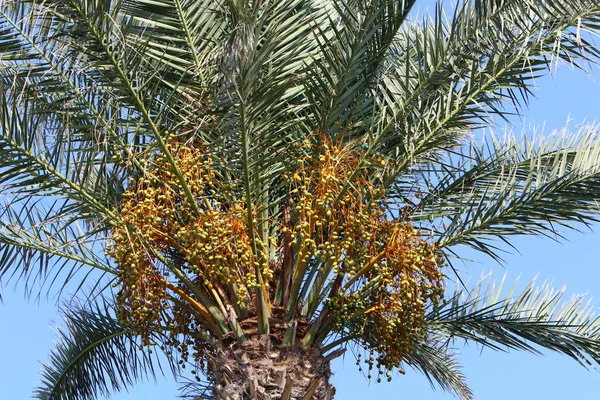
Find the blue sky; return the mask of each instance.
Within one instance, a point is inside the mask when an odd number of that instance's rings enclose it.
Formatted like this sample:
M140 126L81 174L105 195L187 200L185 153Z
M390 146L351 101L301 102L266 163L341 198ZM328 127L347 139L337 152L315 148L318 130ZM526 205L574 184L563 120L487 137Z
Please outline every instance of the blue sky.
M600 371L587 371L568 358L553 354L542 356L529 355L516 352L498 353L476 347L463 347L463 343L458 342L454 344L460 353L467 377L478 400L530 399L534 398L591 400L600 398ZM505 273L509 283L520 277L520 282L527 283L537 275L539 284L551 280L556 288L565 285L568 294L586 294L600 310L600 225L593 232L584 229L584 233L566 232L567 242L560 244L547 239L531 238L518 238L514 242L520 253L505 256L506 265L501 266L489 259L478 257L479 262L462 265L463 279L475 282L483 275L491 272L499 281ZM33 387L39 383L41 366L56 337L55 325L61 321L55 312L55 304L43 302L39 305L24 300L22 286L15 291L3 290L4 304L0 304L0 400L24 399L30 398ZM572 71L565 67L558 69L554 78L542 78L529 107L524 113L527 118L523 124L526 128L545 125L545 133L560 128L570 119L571 130L575 131L579 122L600 120L600 71L595 69L596 80L579 71ZM370 382L358 373L352 355L334 362L334 382L338 391L337 399L351 399L376 398L399 399L414 398L438 400L455 398L450 394L432 390L425 378L409 370L405 376L395 376L391 384ZM173 382L160 379L156 385L152 382L140 385L127 394L114 395L111 399L175 399L178 393Z

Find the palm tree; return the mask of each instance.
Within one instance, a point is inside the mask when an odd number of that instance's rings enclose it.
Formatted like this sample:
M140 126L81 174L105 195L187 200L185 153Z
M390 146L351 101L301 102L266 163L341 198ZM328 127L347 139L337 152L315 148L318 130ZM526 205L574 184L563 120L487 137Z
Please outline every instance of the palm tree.
M487 137L483 145L470 134L525 105L534 79L564 60L578 67L599 61L600 52L589 40L600 28L600 0L478 0L459 2L450 14L439 4L433 17L414 23L406 18L417 1L245 0L13 0L0 9L0 182L2 195L0 278L21 281L32 293L75 291L65 308L66 326L45 370L37 399L87 399L125 388L163 366L180 376L187 365L202 383L185 386L192 397L220 399L331 399L336 391L329 382L331 360L350 348L374 380L391 379L391 371L412 367L463 399L473 398L450 345L458 338L492 348L537 351L538 346L565 354L587 367L600 363L600 321L581 300L565 301L549 286L507 293L482 283L467 289L454 266L457 246L466 246L495 259L502 257L497 242L508 243L514 235L556 236L560 229L596 222L600 197L600 127L588 125L577 134L523 139Z

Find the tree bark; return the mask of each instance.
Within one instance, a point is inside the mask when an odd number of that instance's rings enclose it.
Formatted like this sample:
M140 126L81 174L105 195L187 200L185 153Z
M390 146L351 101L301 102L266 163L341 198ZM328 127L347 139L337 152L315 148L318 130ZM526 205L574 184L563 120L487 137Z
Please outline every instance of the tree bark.
M335 389L329 382L331 374L329 362L316 347L305 349L298 345L291 346L273 345L268 335L256 335L239 344L233 344L228 349L219 351L210 362L209 368L214 384L214 400L329 400L334 397Z

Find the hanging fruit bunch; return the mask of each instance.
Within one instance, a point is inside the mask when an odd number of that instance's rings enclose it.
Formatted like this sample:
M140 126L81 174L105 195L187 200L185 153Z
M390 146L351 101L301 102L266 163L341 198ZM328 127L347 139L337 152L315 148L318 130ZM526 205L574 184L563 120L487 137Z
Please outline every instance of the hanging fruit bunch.
M395 219L386 211L384 198L378 190L379 180L385 170L385 160L369 159L363 151L335 145L321 136L321 143L313 154L300 161L301 167L293 177L294 185L292 192L297 193L295 235L300 243L295 271L310 271L314 268L323 269L334 277L327 289L324 312L331 318L323 324L344 335L364 338L362 345L368 350L377 352L377 364L385 369L397 368L405 356L412 352L415 344L424 337L424 320L427 309L438 305L443 295L443 273L444 259L440 251L424 237L423 233L414 227L407 215Z
M257 286L254 271L255 259L245 222L245 207L226 198L211 166L211 161L202 147L184 146L174 142L167 147L196 202L198 213L190 205L179 176L173 170L166 156L160 152L148 161L148 172L141 177L124 193L121 211L121 224L114 227L112 234L112 245L109 252L119 269L118 313L121 322L134 328L141 336L145 344L150 344L149 334L156 326L164 325L168 327L173 341L169 344L178 346L185 359L189 352L188 346L192 345L194 355L199 360L207 344L197 338L199 332L221 333L225 330L205 306L201 294L205 293L219 299L231 296L230 302L237 305L248 304L250 296L249 289ZM271 272L266 264L262 270L264 276L270 276Z

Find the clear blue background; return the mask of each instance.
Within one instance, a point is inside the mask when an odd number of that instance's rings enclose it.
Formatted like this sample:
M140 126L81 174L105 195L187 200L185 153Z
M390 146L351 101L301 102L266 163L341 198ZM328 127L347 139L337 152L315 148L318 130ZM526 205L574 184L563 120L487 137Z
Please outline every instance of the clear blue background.
M465 347L461 341L454 344L460 352L466 375L478 400L533 399L566 400L600 400L600 373L594 370L587 371L572 360L564 356L548 353L542 357L518 352L499 353L473 346ZM560 244L547 239L533 238L517 238L514 242L521 254L512 254L505 257L506 265L502 266L481 256L477 256L477 263L459 265L463 272L463 279L475 282L483 275L491 272L499 281L505 273L509 283L520 277L520 283L527 283L537 275L539 284L551 280L556 288L566 285L567 294L584 294L593 300L596 310L600 311L600 232L598 225L595 233L581 227L585 233L567 232L568 241ZM39 305L24 300L22 286L12 293L11 286L3 290L4 303L0 305L0 400L15 400L31 398L32 389L40 383L41 363L46 362L48 353L56 338L56 325L61 323L54 302L43 302ZM544 132L562 128L569 119L571 131L575 132L578 122L600 120L600 85L592 76L600 78L600 70L591 70L591 76L563 67L557 70L554 78L545 78L538 81L537 99L532 99L529 108L523 112L527 117L526 121L517 120L514 129L518 132L523 125L530 132L532 127L545 125ZM336 399L430 399L434 400L453 399L452 395L438 390L433 391L425 378L409 369L405 376L395 375L392 383L377 384L374 380L370 382L358 372L353 357L349 354L333 362L333 382L337 389ZM139 385L129 392L112 396L116 400L132 399L157 400L175 399L178 395L177 385L169 379L159 379L156 383L150 382Z

